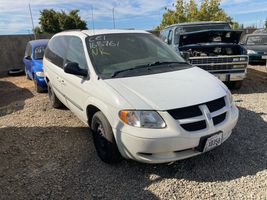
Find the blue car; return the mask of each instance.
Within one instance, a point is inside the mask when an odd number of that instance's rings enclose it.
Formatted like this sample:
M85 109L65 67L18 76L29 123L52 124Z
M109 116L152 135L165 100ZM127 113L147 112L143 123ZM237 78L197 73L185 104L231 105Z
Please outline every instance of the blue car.
M42 62L45 49L49 40L47 39L44 39L40 40L35 40L29 41L26 47L24 59L23 60L25 68L25 72L27 79L33 80L35 85L36 91L39 93L47 91L47 86L44 77L43 68L43 64Z

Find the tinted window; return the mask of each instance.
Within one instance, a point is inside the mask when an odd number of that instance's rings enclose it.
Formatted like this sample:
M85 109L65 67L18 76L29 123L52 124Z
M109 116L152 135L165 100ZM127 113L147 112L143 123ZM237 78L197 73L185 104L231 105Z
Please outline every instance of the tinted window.
M194 25L188 26L190 25L184 26L178 26L176 30L176 31L181 33L186 32L192 32L206 30L220 30L218 29L228 30L232 28L228 25L230 24L224 23L226 24L208 24Z
M78 63L80 68L83 69L87 69L87 65L85 55L83 46L82 41L80 38L76 37L70 37L69 40L69 44L66 56L66 62L74 62Z
M40 47L36 47L34 50L34 59L43 59L43 57L46 46L38 46Z
M45 57L53 63L58 66L62 68L63 67L64 57L65 57L68 44L68 38L65 36L56 36L49 41L48 46L45 53Z

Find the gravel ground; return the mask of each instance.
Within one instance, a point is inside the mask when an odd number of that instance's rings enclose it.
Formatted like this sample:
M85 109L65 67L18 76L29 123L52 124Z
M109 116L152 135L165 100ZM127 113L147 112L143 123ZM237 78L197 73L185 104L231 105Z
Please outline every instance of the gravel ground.
M234 130L232 136L221 146L212 151L197 157L175 162L171 164L149 165L126 160L114 166L108 165L100 161L96 154L91 135L87 127L83 124L67 109L58 110L51 108L47 94L35 94L32 82L22 77L12 77L0 79L1 105L11 109L2 109L2 117L0 117L0 199L145 199L267 199L267 75L264 66L250 66L249 75L240 91L233 91L235 99L240 110L240 118L237 126ZM12 94L4 92L9 82L11 88L19 94L20 98L13 98Z

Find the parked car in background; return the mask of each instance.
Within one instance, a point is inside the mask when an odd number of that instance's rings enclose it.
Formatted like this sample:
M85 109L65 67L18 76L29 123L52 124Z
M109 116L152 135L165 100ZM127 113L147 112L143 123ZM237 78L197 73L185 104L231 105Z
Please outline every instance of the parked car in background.
M258 34L252 33L254 34L249 34L244 36L242 43L247 50L247 51L249 58L249 63L254 64L264 64L266 63L267 53L267 33L256 33Z
M45 49L49 40L47 39L43 39L39 40L35 40L29 41L26 47L25 54L25 55L23 59L25 70L26 77L34 81L35 87L37 92L43 92L47 90L47 86L45 80L44 81L43 66L43 57Z
M111 163L118 162L122 157L148 163L163 163L195 156L210 150L218 146L228 139L238 119L238 110L233 101L230 91L222 82L209 73L197 67L190 66L183 58L155 36L145 31L123 30L87 30L85 31L70 31L57 34L49 41L44 58L44 71L45 79L48 85L48 93L52 106L56 108L64 104L84 122L89 125L92 131L94 142L98 155L104 162Z
M195 22L193 23L182 23L169 26L163 29L160 34L161 39L173 48L177 52L186 57L191 64L199 67L211 73L224 82L228 83L229 86L234 89L238 89L241 87L243 79L246 77L248 61L248 57L244 48L238 44L242 33L242 31L232 30L228 23L224 22Z

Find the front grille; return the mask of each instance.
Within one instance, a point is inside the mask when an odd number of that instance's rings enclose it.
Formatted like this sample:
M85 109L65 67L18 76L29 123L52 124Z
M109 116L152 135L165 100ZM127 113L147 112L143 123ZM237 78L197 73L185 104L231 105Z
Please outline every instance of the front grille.
M230 63L235 63L235 64L240 62L243 63L248 61L248 60L247 56L224 56L222 57L190 57L189 60L191 64L196 65L205 65L205 64L209 65L221 63L227 63L232 64ZM236 61L236 59L241 59L239 58L246 59L241 61L240 60Z
M192 132L193 131L203 130L203 129L207 128L207 120L211 120L214 126L218 125L226 119L226 111L222 110L226 107L225 97L222 97L217 99L204 103L187 107L169 110L167 111L174 119L178 121L181 126L184 130ZM210 113L212 116L214 112L218 111L220 112L211 118L213 119L206 119L204 114L203 107L203 106L206 108L205 111ZM223 111L223 113L221 112L219 111Z
M201 120L203 121L193 122L194 123L181 124L182 128L183 128L188 131L195 131L205 129L207 126L205 120Z
M220 63L229 63L233 62L233 57L207 57L203 58L196 58L192 59L192 58L190 59L191 63L191 64L196 65L201 64L205 64Z
M233 65L217 65L213 66L209 65L203 65L198 67L202 68L201 69L209 71L212 70L228 70L233 69Z
M213 112L218 110L222 108L226 105L225 102L224 97L217 99L206 103L207 106L210 112Z
M224 113L222 114L212 118L213 120L214 127L215 126L219 124L224 121L226 117L226 113Z
M188 107L182 108L170 110L168 111L171 116L175 119L177 120L180 119L193 118L191 117L201 116L202 114L202 113L198 106L192 106Z

